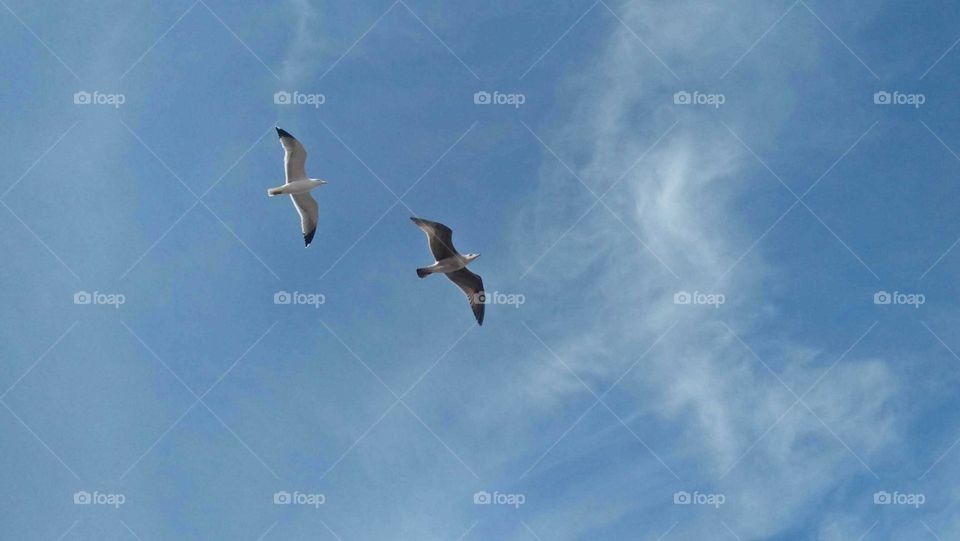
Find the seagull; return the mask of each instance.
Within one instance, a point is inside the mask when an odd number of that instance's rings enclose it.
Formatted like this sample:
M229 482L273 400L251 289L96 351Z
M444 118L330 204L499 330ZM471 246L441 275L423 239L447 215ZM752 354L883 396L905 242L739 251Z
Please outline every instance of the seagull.
M467 297L479 326L483 324L485 305L485 295L481 277L466 268L469 263L478 258L480 254L470 253L463 255L459 254L453 246L452 239L452 230L443 224L414 217L410 220L426 234L431 252L435 259L435 263L426 267L416 269L418 277L423 278L435 273L443 273L462 290Z
M277 131L281 144L284 149L284 163L286 183L282 186L268 189L267 194L271 197L285 194L289 194L301 218L301 224L305 247L310 245L315 235L318 222L318 204L308 192L320 185L328 184L326 180L307 178L305 171L306 150L300 142L290 134L277 126Z

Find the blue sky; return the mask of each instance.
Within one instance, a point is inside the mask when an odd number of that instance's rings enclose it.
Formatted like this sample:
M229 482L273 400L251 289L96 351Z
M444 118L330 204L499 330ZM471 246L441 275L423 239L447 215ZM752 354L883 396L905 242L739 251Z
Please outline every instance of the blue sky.
M0 346L1 520L4 539L447 539L574 540L957 539L960 344L956 278L960 270L960 133L956 103L959 16L950 2L700 1L446 2L412 0L354 3L289 0L265 5L216 1L47 3L1 0L0 129L4 170L0 204L4 341ZM422 234L407 220L412 213L450 225L459 249L483 254L472 266L492 293L524 302L489 305L484 327L476 327L459 290L439 277L418 281L413 269L432 262ZM331 183L317 190L321 221L314 244L305 250L291 204L264 194L283 179L277 124L297 136L309 150L307 172ZM277 91L323 97L320 106L274 103ZM522 106L475 103L476 92L522 97ZM316 296L320 305L274 303L279 291ZM82 292L99 294L91 304L74 302Z

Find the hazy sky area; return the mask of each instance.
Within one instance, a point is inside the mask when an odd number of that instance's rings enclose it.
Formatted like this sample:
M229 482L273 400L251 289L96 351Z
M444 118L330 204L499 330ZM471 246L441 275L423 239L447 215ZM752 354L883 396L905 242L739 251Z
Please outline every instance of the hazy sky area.
M960 66L960 15L955 2L780 0L363 1L286 0L274 2L207 0L63 2L0 0L0 273L0 540L507 540L511 541L634 540L960 540ZM418 280L414 269L433 263L424 236L407 218L414 215L448 224L460 251L482 254L469 268L483 277L490 303L478 328L460 290L440 275ZM265 196L285 179L276 125L295 135L308 149L307 173L330 182L312 192L320 206L319 229L307 250L289 198Z

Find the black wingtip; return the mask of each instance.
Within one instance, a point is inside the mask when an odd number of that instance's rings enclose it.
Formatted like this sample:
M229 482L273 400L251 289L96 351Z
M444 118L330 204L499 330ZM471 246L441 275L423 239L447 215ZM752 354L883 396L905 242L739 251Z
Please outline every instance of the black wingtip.
M308 247L311 243L315 235L316 232L315 228L314 230L306 234L304 234L304 237L305 247Z
M478 326L482 326L484 321L485 313L485 307L487 303L487 300L485 292L481 290L479 293L478 304L471 303L471 307L474 315L477 322Z
M284 130L278 127L276 127L276 129L277 133L280 138L293 138L293 136Z

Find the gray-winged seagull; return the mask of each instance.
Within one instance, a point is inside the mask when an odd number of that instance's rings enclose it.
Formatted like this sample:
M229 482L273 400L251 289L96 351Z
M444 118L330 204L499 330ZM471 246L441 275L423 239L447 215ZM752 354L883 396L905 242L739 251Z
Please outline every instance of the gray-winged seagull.
M485 294L481 277L466 268L469 263L478 258L480 254L472 253L462 255L457 252L452 243L452 230L443 224L414 217L409 218L426 234L431 252L436 260L434 264L416 270L418 277L423 278L435 273L443 273L462 290L467 297L479 326L483 323L485 307Z
M305 172L305 163L307 152L301 143L290 134L277 126L277 131L281 144L284 149L284 163L286 182L283 186L269 189L267 193L271 197L285 194L289 194L301 218L301 224L305 247L310 245L316 232L318 221L318 204L308 192L320 185L327 184L325 180L309 178Z

